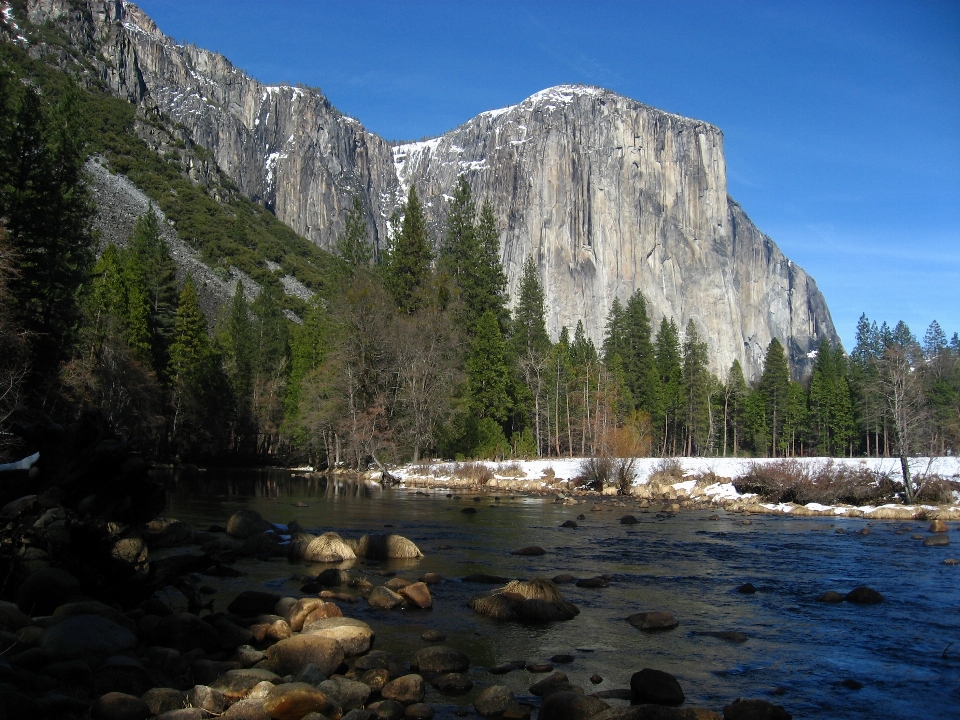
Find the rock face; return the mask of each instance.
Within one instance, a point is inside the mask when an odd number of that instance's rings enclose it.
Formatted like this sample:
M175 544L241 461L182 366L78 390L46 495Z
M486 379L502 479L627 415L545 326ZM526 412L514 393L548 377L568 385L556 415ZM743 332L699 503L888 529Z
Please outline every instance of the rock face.
M654 323L671 316L682 330L691 319L709 344L713 371L724 374L734 359L740 359L748 378L758 375L767 343L775 336L783 342L799 370L821 337L837 339L829 311L813 279L787 258L728 195L722 131L707 123L660 111L607 90L583 86L560 86L544 90L513 106L481 114L437 139L393 146L338 112L316 88L261 85L216 53L173 43L135 4L86 0L89 13L73 11L71 0L30 0L27 4L32 22L55 21L68 33L117 96L157 108L187 129L193 141L210 150L217 164L248 197L263 203L293 229L326 249L336 241L354 193L363 195L373 242L380 248L388 234L388 219L413 184L424 201L434 230L439 229L455 181L464 173L478 202L491 201L497 216L510 293L516 298L523 261L530 255L537 261L546 297L548 329L553 336L582 320L588 335L598 344L612 300L643 290Z

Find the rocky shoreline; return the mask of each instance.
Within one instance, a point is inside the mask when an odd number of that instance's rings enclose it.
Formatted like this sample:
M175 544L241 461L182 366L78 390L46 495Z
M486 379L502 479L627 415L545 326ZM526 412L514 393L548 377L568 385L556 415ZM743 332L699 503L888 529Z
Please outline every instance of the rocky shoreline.
M196 720L215 716L243 720L429 720L440 706L458 716L553 720L598 720L791 718L786 710L765 700L737 700L719 711L686 707L680 682L664 671L644 667L633 673L629 688L592 692L573 684L556 666L574 661L572 655L557 655L547 660L522 660L472 673L470 657L445 643L445 635L432 629L421 635L421 647L407 658L374 649L375 628L343 611L359 601L384 612L403 611L416 615L431 610L432 593L446 581L431 572L414 579L368 569L360 575L331 567L308 579L296 598L254 590L242 591L223 612L212 612L212 603L203 603L202 576L236 573L231 567L238 556L308 558L322 546L328 563L359 556L379 561L414 556L420 552L406 537L370 535L351 541L330 532L316 537L296 528L272 525L252 510L241 510L220 526L201 532L172 520L155 520L144 527L147 543L169 546L200 544L201 555L176 555L154 564L153 575L169 583L135 605L90 597L78 577L52 565L35 569L15 588L4 588L14 601L0 601L3 653L0 659L0 704L7 718L70 718L100 720ZM471 601L477 612L499 619L538 623L568 619L580 611L563 600L557 584L570 580L560 575L555 580L512 581ZM676 628L664 612L627 619L645 633ZM518 698L496 678L508 672L530 673L529 695ZM513 617L497 615L479 601L492 599L498 607L519 610ZM467 577L468 582L496 584L507 578ZM447 707L443 699L460 696L471 703ZM517 554L535 554L536 548L524 548ZM563 615L549 615L550 608L563 610Z

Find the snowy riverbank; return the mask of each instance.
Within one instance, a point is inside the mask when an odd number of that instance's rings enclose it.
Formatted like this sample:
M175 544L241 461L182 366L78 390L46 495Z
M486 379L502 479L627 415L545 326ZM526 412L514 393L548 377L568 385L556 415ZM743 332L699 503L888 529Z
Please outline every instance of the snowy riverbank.
M664 462L662 458L639 458L635 460L630 495L642 503L663 503L663 510L674 511L698 507L721 507L728 510L746 512L858 517L873 519L909 519L938 516L944 519L960 519L960 499L955 492L953 503L937 506L888 504L859 506L760 502L757 495L738 492L733 483L736 478L746 475L756 465L782 463L783 459L719 458L688 458L675 458L679 466L673 476L663 474ZM586 503L603 495L614 496L618 495L616 487L608 487L602 492L580 489L584 458L552 458L526 461L450 463L444 462L409 464L392 471L402 487L413 489L438 489L501 492L560 493L562 501L572 504ZM893 458L821 458L790 459L812 471L832 463L834 467L847 467L854 470L866 470L898 480L900 473L899 459ZM916 474L938 476L947 480L960 481L960 458L955 457L911 458L911 469Z

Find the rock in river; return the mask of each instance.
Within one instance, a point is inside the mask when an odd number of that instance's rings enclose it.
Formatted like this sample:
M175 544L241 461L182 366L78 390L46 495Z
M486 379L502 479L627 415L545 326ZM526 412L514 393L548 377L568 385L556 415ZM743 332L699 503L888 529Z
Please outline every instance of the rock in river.
M869 605L881 603L884 599L882 595L877 591L866 586L860 586L849 592L844 598L845 601L856 604Z
M683 704L685 697L679 682L671 674L658 670L646 668L633 674L630 681L631 695L631 703L636 705L649 704L667 706L678 706Z
M628 622L635 627L646 632L667 631L678 627L679 623L671 614L665 612L654 611L633 614L627 618Z

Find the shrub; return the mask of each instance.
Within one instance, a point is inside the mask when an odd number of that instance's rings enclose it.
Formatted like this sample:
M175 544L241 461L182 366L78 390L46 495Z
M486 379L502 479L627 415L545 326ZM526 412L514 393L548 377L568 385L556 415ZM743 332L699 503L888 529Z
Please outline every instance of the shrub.
M672 457L663 457L657 464L650 476L650 482L656 482L662 484L670 484L682 481L684 477L684 473L682 464L678 458Z
M814 503L829 505L841 503L855 505L875 504L893 501L901 487L889 475L863 467L852 467L830 461L822 465L803 464L795 460L784 460L773 463L755 463L746 474L734 480L734 487L741 493L754 493L766 502L803 504Z
M479 486L483 486L492 479L494 475L491 469L483 463L477 462L467 462L465 463L457 463L453 468L452 475L457 478L472 481Z
M922 484L921 489L917 495L917 502L932 504L952 504L955 500L955 493L960 492L960 482L952 481L946 479L939 476L927 476L919 479L922 480Z
M592 457L586 459L581 463L576 481L579 485L584 486L597 491L602 491L603 488L613 475L614 470L612 460L607 457Z

